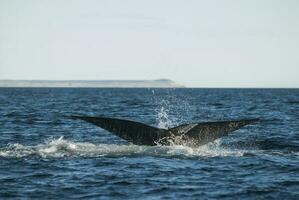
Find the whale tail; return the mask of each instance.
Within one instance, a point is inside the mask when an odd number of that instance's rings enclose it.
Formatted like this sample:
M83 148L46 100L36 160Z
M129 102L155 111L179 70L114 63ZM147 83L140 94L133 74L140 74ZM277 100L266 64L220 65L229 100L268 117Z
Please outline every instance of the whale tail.
M205 144L227 135L232 132L246 125L254 123L260 120L258 119L247 119L231 121L210 122L198 123L185 124L175 127L168 129L162 129L150 126L143 123L122 119L102 117L76 116L69 116L70 119L79 119L90 123L100 127L134 144L139 145L150 145L152 146L158 143L167 145L168 144L167 140L163 140L166 138L179 136L184 140L192 140L196 146Z

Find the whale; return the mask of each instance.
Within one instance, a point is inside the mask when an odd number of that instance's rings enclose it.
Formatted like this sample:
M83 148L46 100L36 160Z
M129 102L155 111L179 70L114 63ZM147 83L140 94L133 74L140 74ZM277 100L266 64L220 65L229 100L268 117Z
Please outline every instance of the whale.
M184 124L174 127L167 129L154 127L143 123L126 119L113 118L109 117L80 116L79 116L73 115L67 117L74 120L82 120L97 126L107 131L112 133L121 138L127 141L136 145L140 145L153 146L158 145L185 144L189 146L201 146L220 138L226 136L231 133L247 125L255 123L261 120L257 119L243 119L227 121L199 122L195 122Z

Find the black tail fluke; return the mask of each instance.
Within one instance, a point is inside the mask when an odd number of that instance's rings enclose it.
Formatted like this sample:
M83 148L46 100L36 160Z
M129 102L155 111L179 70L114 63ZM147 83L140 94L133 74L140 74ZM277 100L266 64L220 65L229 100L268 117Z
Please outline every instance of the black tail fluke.
M141 145L155 145L166 138L179 136L181 140L185 140L188 141L192 140L194 145L199 146L215 140L222 137L227 135L232 132L246 125L254 123L259 121L259 119L248 119L232 121L209 122L199 123L194 123L181 125L167 130L154 127L138 122L127 120L114 118L100 117L76 116L69 116L70 119L79 119L91 123L104 129L134 144ZM164 144L168 144L167 142L163 142Z

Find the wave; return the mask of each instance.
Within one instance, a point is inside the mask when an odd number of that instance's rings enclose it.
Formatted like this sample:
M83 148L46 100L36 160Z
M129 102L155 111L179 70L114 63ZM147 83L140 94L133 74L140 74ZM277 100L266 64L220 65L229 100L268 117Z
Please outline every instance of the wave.
M253 150L249 150L231 149L222 147L219 140L209 144L195 148L181 145L165 146L141 146L130 144L126 145L110 144L96 144L85 142L76 142L59 137L61 138L46 141L41 144L30 146L19 144L10 144L0 149L0 157L11 158L18 158L32 156L52 158L69 157L88 157L111 156L129 156L140 155L145 156L168 157L214 157L237 156L237 157L242 156L247 153L252 153Z

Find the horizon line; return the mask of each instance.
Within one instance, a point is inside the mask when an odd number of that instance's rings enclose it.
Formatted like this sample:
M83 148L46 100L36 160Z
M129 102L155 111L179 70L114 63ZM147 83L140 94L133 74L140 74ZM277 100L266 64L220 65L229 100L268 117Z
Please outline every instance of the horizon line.
M125 87L111 86L102 87L94 86L81 86L76 87L72 86L65 86L67 87L61 86L14 86L1 86L0 84L0 88L172 88L177 89L175 88L202 89L299 89L299 86L188 86L181 84L181 83L168 78L161 78L157 79L100 79L102 80L92 79L89 80L85 79L0 79L0 81L18 81L31 82L29 81L45 82L49 81L50 82L74 82L78 81L83 82L106 82L113 81L111 82L133 81L140 82L145 81L143 82L150 81L166 81L175 84L177 84L177 86L154 87L152 86L147 87L145 86L136 86L138 87L130 86Z

